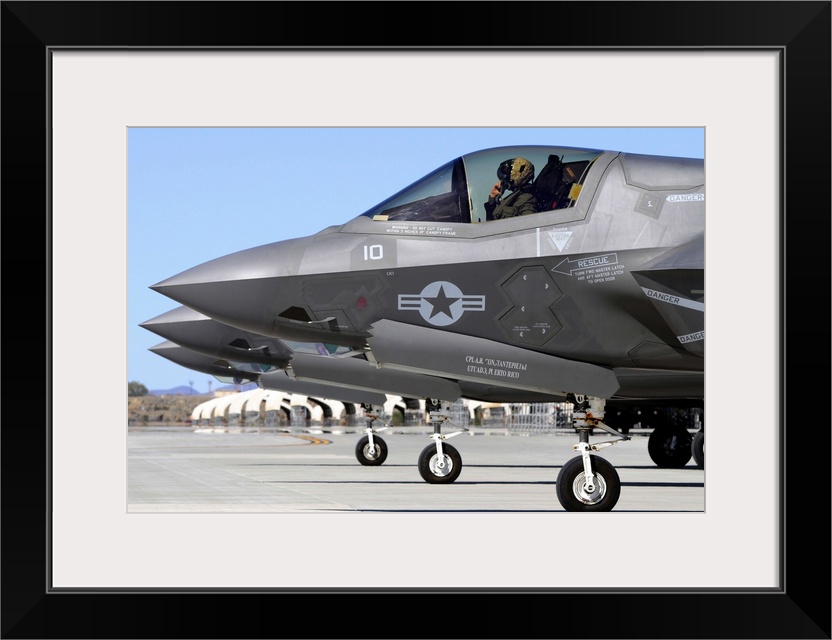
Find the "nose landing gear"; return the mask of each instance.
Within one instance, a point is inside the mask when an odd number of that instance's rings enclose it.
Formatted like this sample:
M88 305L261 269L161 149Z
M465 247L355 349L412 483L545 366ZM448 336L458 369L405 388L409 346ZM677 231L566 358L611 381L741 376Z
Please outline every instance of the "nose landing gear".
M364 436L357 443L355 449L355 454L357 459L362 465L369 466L378 466L383 464L387 458L388 454L388 448L386 443L377 433L390 427L386 426L379 429L374 429L373 424L380 419L383 413L383 407L376 405L362 405L365 410L365 415L368 421Z
M603 422L605 400L601 398L580 396L573 396L572 400L577 410L573 414L574 429L579 433L579 443L572 447L581 454L568 461L561 467L556 484L556 495L562 507L567 511L611 511L620 498L621 483L617 472L611 463L593 453L618 442L631 440ZM426 482L433 484L450 484L460 476L462 461L460 453L446 440L469 430L451 423L451 403L428 399L425 406L435 430L431 436L434 443L426 447L419 456L418 469L421 476ZM589 443L589 436L596 427L614 436L615 440L593 443ZM449 434L442 434L442 425L451 424L460 430Z
M451 424L451 403L435 400L427 400L426 405L426 410L429 414L429 421L433 424L434 432L430 437L435 443L428 446L421 452L418 462L418 469L421 476L426 482L433 484L448 484L454 482L460 474L462 467L462 461L461 456L455 447L447 443L448 439L469 430L462 427L457 427L461 430L448 434L442 434L441 429L443 424Z
M561 468L556 481L556 495L562 507L568 511L611 511L620 497L621 484L617 471L606 459L590 454L590 451L597 451L621 441L630 440L630 436L623 436L616 430L603 423L605 399L578 395L573 400L576 410L573 414L574 426L579 435L579 443L572 447L581 454L568 461ZM616 440L594 443L589 443L589 435L597 427L617 437Z

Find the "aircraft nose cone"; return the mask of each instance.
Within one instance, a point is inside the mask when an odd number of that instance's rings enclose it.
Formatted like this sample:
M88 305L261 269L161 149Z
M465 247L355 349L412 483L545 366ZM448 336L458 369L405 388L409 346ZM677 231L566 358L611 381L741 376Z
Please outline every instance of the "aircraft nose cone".
M144 328L168 340L194 351L216 357L224 358L230 361L251 362L285 367L291 358L291 350L279 340L242 330L216 321L186 306L182 306L140 324Z
M260 334L270 335L274 316L288 306L284 299L287 294L284 278L295 274L306 245L302 240L290 240L256 247L227 255L201 264L151 286L153 290L217 321Z
M178 342L177 338L167 334L175 332L181 327L188 328L192 323L210 319L206 316L193 309L186 306L181 306L141 323L140 326L166 338L174 342Z

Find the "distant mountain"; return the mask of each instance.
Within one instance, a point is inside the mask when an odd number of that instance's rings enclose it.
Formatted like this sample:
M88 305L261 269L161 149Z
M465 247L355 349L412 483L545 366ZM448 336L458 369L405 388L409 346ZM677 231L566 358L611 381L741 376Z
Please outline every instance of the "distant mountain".
M208 395L208 393L203 391L198 390L189 386L182 385L171 389L153 390L148 390L148 395L155 396L180 395ZM250 383L243 385L239 385L239 391L246 391L258 388L255 383ZM233 391L237 388L233 385L225 385L217 388L211 391Z
M188 386L184 385L169 389L157 390L149 390L148 394L153 396L170 395L207 395L204 393Z
M258 385L255 383L249 383L240 385L239 384L237 388L233 385L228 385L219 387L213 391L233 391L238 388L239 388L239 391L247 391L257 389Z

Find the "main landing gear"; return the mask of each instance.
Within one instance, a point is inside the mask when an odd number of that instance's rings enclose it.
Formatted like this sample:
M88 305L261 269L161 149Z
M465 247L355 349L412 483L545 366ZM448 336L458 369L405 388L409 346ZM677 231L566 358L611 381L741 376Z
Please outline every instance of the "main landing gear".
M372 405L364 404L363 407L368 421L364 436L357 443L355 449L355 454L357 459L362 465L369 466L378 466L383 464L387 458L388 454L388 448L386 443L377 433L381 431L386 430L389 426L384 426L378 429L373 429L373 424L380 419L383 413L383 407L378 405Z
M694 434L692 442L692 455L696 463L700 468L704 468L704 428Z
M692 457L699 468L704 468L704 431L702 430L693 435L689 433L687 427L683 424L673 421L659 424L650 434L648 442L648 453L655 464L661 468L680 468L685 467Z
M629 440L630 436L623 436L617 431L603 422L605 399L576 395L573 400L576 410L573 414L574 426L579 435L579 443L573 447L581 455L570 460L562 466L556 481L556 495L563 508L568 511L611 511L620 497L621 484L618 474L613 465L603 458L590 454L590 451L596 451L621 441ZM597 427L617 437L616 440L589 444L589 435Z

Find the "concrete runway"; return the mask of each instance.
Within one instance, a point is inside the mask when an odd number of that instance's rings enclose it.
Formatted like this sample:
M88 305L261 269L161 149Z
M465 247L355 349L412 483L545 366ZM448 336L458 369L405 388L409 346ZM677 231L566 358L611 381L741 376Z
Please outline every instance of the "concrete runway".
M424 427L401 428L380 433L390 450L385 464L374 467L360 465L354 454L362 430L344 427L335 432L309 431L226 430L202 428L154 427L128 429L128 513L266 513L283 512L312 513L363 512L382 513L437 512L522 513L564 511L555 494L556 479L561 466L577 454L572 448L578 437L573 433L523 435L472 431L451 438L449 442L461 453L463 467L458 480L448 485L427 484L418 473L417 462L420 452L432 443ZM692 460L682 469L659 469L650 459L645 435L633 435L632 439L603 449L599 454L615 466L622 483L621 496L613 512L702 512L705 508L704 472ZM608 440L612 437L599 433L590 437L592 443Z

